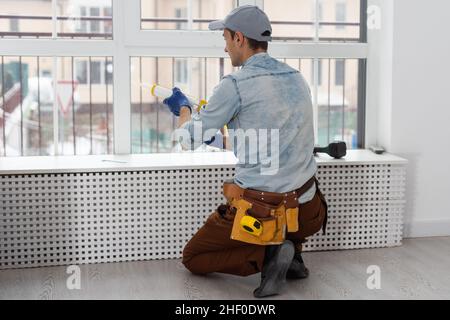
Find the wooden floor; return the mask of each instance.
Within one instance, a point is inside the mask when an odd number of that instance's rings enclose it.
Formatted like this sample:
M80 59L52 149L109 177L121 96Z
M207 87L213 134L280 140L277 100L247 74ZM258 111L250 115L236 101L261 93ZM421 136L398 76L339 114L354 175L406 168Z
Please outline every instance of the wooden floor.
M309 279L290 281L286 284L282 294L272 299L450 299L450 237L437 238L405 239L403 246L394 248L304 253L304 259L311 272ZM195 276L189 273L177 259L176 260L152 261L85 265L81 265L81 290L68 290L66 284L67 276L65 267L54 267L8 270L0 270L0 299L229 299L253 299L252 290L259 285L259 274L244 278L220 274L213 274L205 277ZM365 282L369 276L366 272L369 265L378 265L381 271L381 289L369 290Z

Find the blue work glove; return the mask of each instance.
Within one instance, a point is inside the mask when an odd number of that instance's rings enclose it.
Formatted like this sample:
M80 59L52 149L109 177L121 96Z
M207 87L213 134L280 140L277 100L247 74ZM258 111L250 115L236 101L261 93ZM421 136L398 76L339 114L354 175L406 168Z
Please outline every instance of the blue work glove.
M204 142L206 145L210 145L215 141L216 137L214 136L208 141L204 141Z
M163 103L167 105L172 113L177 116L179 116L181 107L184 106L189 107L191 114L192 112L192 106L188 99L182 92L179 88L175 87L172 89L173 93L170 97L169 97L163 100Z

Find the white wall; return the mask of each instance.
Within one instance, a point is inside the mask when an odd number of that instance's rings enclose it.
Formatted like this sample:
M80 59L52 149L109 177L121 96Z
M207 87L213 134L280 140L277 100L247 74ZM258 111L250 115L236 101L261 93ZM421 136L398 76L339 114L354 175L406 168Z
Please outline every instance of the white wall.
M387 147L390 143L391 132L392 90L393 41L393 1L387 0L368 0L369 19L371 23L368 30L368 53L367 72L366 133L366 146L377 145Z
M377 31L382 38L380 43L385 50L380 52L380 57L374 67L378 67L379 73L369 85L374 89L373 95L378 95L374 102L378 104L376 127L377 134L370 137L369 144L377 143L386 147L389 152L399 155L409 160L407 180L407 203L405 215L405 237L450 235L450 32L450 0L393 0L391 8L385 5L383 16L386 20L382 24L386 29ZM393 35L392 40L383 36L387 32ZM374 113L373 102L371 112ZM379 0L385 2L392 0Z

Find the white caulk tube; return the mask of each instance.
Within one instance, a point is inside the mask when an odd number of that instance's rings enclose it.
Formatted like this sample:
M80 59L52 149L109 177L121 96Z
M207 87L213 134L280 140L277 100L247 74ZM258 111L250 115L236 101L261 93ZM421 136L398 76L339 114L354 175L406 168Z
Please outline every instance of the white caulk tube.
M163 99L170 97L173 93L172 89L167 88L156 84L150 85L142 83L141 85L150 89L152 96L157 97ZM215 137L215 141L210 145L220 148L226 148L225 142L222 134L219 130ZM200 108L207 104L206 100L199 100L191 96L187 95L186 96L192 105L197 106L196 110L199 112ZM227 137L228 135L227 125L222 130Z
M154 84L151 88L151 94L156 97L163 99L170 97L173 93L172 89L167 88L156 84ZM186 95L186 96L191 104L197 106L201 106L205 104L204 100L200 101L192 97L193 96Z

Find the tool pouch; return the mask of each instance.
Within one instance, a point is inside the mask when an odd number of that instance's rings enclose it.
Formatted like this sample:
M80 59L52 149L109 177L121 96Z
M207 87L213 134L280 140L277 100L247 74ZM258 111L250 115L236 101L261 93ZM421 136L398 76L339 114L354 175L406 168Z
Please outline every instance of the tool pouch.
M273 216L260 217L252 215L255 218L262 224L262 235L256 236L244 231L240 226L240 222L242 218L252 212L252 203L244 199L231 201L231 206L237 208L234 220L231 236L232 239L258 245L267 245L280 244L284 241L285 233L285 226L286 224L284 212L284 207L274 209Z
M286 209L286 215L287 231L288 233L297 232L299 228L298 217L299 210L297 206L296 208L292 208Z
M243 189L232 182L224 182L223 193L227 199L229 207L234 207L236 212L231 235L232 239L249 243L261 245L267 245L280 244L285 240L286 232L294 233L299 231L299 210L298 197L311 187L315 180L314 176L300 188L292 192L284 193L265 192L249 189ZM258 220L262 227L262 232L258 235L255 233L248 232L248 228L243 228L240 222L245 215L249 215Z

